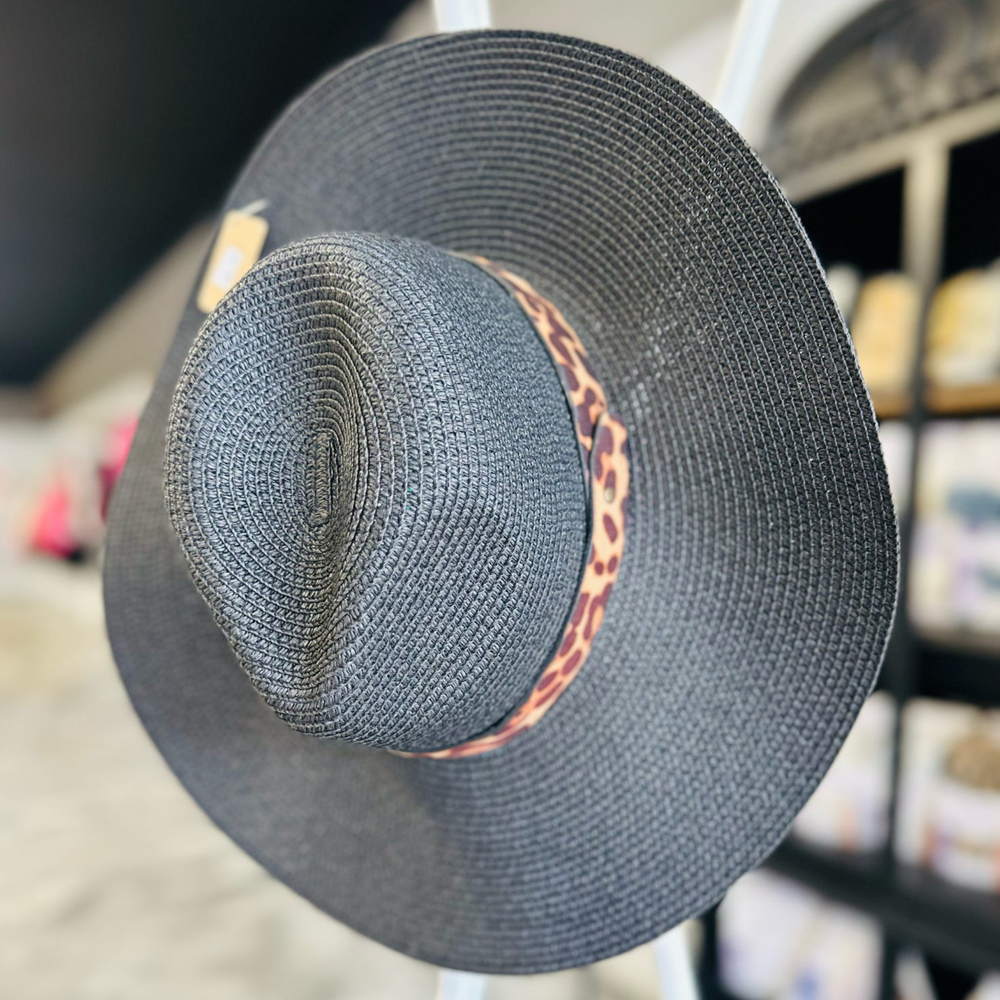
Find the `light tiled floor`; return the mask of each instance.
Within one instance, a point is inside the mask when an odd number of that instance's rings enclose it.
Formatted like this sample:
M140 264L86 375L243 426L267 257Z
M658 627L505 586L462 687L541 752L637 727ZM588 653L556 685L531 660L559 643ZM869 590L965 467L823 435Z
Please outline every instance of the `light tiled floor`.
M198 810L160 759L134 715L112 665L103 630L96 572L37 564L15 582L0 579L0 996L14 1000L330 1000L430 999L434 994L436 970L378 946L326 917L269 876L231 844ZM640 1000L655 997L655 975L650 948L591 968L551 976L490 980L488 1000Z

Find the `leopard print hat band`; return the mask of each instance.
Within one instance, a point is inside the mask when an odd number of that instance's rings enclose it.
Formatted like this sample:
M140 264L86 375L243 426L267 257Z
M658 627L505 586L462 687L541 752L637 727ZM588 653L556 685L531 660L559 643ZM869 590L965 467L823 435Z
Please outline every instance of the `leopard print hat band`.
M626 448L627 432L623 421L609 411L605 392L591 367L583 343L558 309L524 280L481 257L467 257L506 287L527 315L553 359L571 409L583 458L589 498L589 525L588 556L577 595L557 652L541 673L526 700L496 730L451 747L429 752L397 752L398 756L435 759L457 759L476 756L502 747L542 718L579 673L588 656L602 622L620 568L625 544L625 508L629 485L629 466Z

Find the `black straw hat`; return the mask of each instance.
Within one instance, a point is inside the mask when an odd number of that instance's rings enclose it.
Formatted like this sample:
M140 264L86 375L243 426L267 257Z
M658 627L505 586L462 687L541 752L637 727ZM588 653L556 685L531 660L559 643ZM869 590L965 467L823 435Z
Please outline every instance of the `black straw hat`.
M873 415L845 329L797 217L753 153L716 111L664 73L621 53L570 38L485 31L425 39L376 51L332 73L292 107L263 143L234 189L224 227L250 218L261 259L216 306L206 288L243 269L220 240L156 383L112 507L105 582L110 639L131 698L161 752L208 815L269 871L340 920L393 948L443 966L499 973L536 972L587 963L639 945L708 906L774 847L827 768L871 687L883 653L896 599L896 528Z

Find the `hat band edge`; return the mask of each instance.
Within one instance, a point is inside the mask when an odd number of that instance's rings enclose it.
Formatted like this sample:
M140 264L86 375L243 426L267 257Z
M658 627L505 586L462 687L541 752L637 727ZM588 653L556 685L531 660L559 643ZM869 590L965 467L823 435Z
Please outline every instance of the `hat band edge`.
M568 401L581 451L588 496L589 527L586 560L577 592L556 653L540 673L530 693L517 710L492 731L447 748L430 751L389 751L398 756L423 759L452 760L477 756L500 748L540 721L582 669L602 623L621 566L625 542L625 507L629 492L630 472L627 450L628 432L622 419L610 411L603 388L590 364L583 343L557 307L537 292L527 281L481 257L455 254L475 264L500 282L518 303L550 353Z

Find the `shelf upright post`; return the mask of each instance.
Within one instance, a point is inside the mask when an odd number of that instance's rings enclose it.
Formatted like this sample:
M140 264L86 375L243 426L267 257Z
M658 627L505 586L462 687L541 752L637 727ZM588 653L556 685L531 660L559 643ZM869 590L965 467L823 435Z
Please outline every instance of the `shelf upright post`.
M949 146L927 139L914 148L904 168L902 231L903 269L917 285L920 303L920 313L909 381L910 403L908 422L911 432L908 468L909 483L907 507L899 514L900 561L897 609L893 635L885 668L885 686L896 700L897 710L894 728L889 848L890 861L893 856L897 800L902 708L917 691L918 647L908 615L912 544L919 476L920 436L927 419L924 368L928 309L940 276L948 192Z
M912 152L905 167L902 246L904 270L919 284L926 306L940 279L947 205L950 158L950 145L927 136ZM914 366L914 377L923 380L923 365L919 363ZM919 346L923 348L923 329Z
M907 702L916 694L920 651L908 614L914 527L918 485L921 434L927 419L924 366L929 306L940 277L947 207L950 152L948 145L928 136L913 149L904 168L902 231L903 269L917 284L920 303L920 315L910 377L910 407L908 421L911 433L908 468L909 484L907 509L899 512L900 568L894 632L884 667L886 689L894 698L896 709L892 735L891 776L887 844L885 850L885 872L890 879L895 876L895 849L901 767L902 715ZM895 995L895 967L901 943L883 933L883 955L880 982L880 1000L891 1000Z
M926 139L914 148L904 169L902 239L903 269L917 284L920 301L920 314L909 382L911 398L908 422L911 429L908 502L906 509L900 512L900 573L894 634L885 670L885 686L898 702L893 740L893 760L889 855L893 857L899 770L899 756L902 708L916 692L919 650L908 615L912 545L919 476L920 437L927 419L924 366L929 305L940 279L948 195L950 148L944 143Z

